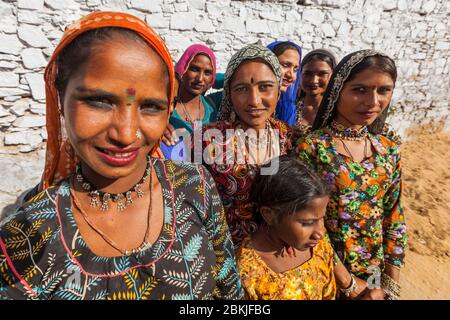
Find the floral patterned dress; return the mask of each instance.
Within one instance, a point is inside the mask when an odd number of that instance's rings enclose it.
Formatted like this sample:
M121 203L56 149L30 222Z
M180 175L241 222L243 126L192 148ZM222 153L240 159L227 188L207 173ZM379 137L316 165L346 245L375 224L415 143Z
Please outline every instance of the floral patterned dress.
M164 210L164 221L160 236L150 248L129 256L105 257L94 255L81 236L72 212L69 179L65 179L58 186L50 187L34 197L15 213L0 223L0 299L71 299L75 300L118 299L240 299L243 294L236 264L231 240L220 199L211 176L203 167L191 164L176 164L170 161L158 159L154 167L163 190Z
M213 176L224 206L227 220L235 247L239 247L243 239L256 230L256 224L253 220L253 204L250 198L250 194L252 183L258 168L257 164L238 163L227 164L227 158L231 156L226 153L229 152L234 154L230 158L237 159L236 152L236 148L230 138L218 147L221 150L227 151L211 157L221 157L224 164L219 164L215 162L211 164L204 163ZM292 144L291 140L292 130L288 125L279 120L271 118L269 121L273 129L278 130L279 136L279 145L280 155L287 154L292 148ZM227 129L235 129L236 126L228 122L218 122L204 127L204 132L213 129L217 129L225 138ZM204 133L203 150L207 149L216 143L213 139L209 139L207 134ZM219 150L211 148L210 150Z
M335 299L336 293L336 283L335 283L333 262L334 254L328 238L324 237L316 247L311 249L312 254L310 259L301 265L287 271L280 273L275 272L267 265L253 248L249 237L245 239L237 256L239 269L244 289L249 299L254 300L328 300Z
M369 267L378 267L379 271L383 271L386 263L398 267L403 267L407 238L404 214L400 201L401 187L401 177L400 154L395 143L380 135L369 135L368 137L374 149L373 155L360 163L352 162L350 158L339 154L330 135L323 130L317 130L298 141L296 152L300 158L311 165L328 184L332 192L325 220L326 227L335 250L341 260L351 272L361 278L366 279L375 272Z

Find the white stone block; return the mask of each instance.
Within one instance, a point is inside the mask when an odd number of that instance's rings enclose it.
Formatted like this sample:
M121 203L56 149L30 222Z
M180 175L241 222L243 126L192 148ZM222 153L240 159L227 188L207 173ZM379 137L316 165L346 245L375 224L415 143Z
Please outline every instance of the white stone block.
M187 12L188 10L188 4L186 3L175 3L174 6L175 11L178 12Z
M18 8L23 9L41 10L43 7L44 0L18 0L17 4Z
M236 18L228 18L223 21L221 27L218 29L222 29L225 31L231 31L239 35L245 34L245 29L244 20Z
M207 19L202 19L202 21L201 21L195 25L194 29L196 30L194 31L209 33L214 33L216 30L211 20Z
M185 30L189 31L193 30L193 29L195 25L195 20L191 13L176 13L171 16L170 21L170 29L175 30Z
M38 25L42 24L42 21L40 17L35 11L21 10L18 13L18 20L20 23L24 23L29 24Z
M447 41L436 41L435 50L446 50L450 49L450 43Z
M32 48L27 48L22 51L21 56L25 67L29 69L32 69L44 67L47 65L47 62L43 55L41 50L40 49Z
M24 96L29 95L29 91L18 89L20 88L1 88L0 86L0 98L2 98L8 96Z
M188 2L189 8L193 9L197 9L198 10L203 11L205 10L205 6L206 2L205 0L188 0Z
M300 23L301 21L301 16L298 12L294 10L291 10L286 13L286 21L290 23Z
M17 67L17 64L13 62L4 61L0 61L0 69L13 69Z
M303 11L302 16L302 20L309 22L314 25L318 26L322 24L324 20L325 14L325 13L319 10L315 9L307 9Z
M29 102L26 100L18 100L20 101L15 102L11 108L9 110L11 113L19 117L24 115L25 113L29 108Z
M391 11L396 9L397 7L397 1L395 0L384 0L383 2L382 0L383 10L386 11Z
M427 14L431 13L435 8L436 6L436 2L432 0L424 2L422 6L422 10Z
M16 35L6 35L0 34L0 52L3 53L18 55L19 54L22 47L22 43L19 40Z
M41 135L33 132L22 131L24 132L20 132L8 133L5 135L4 142L5 145L26 145L35 146L39 145L42 141L43 140Z
M131 0L131 6L132 8L146 12L152 13L157 12L162 12L162 10L161 6L164 2L161 0L150 0L152 1L146 0Z
M214 16L218 16L223 14L222 13L226 10L223 10L226 8L226 4L221 5L219 2L207 2L206 5L206 9L208 13Z
M45 85L44 81L43 76L42 74L26 74L25 77L27 81L31 91L33 98L37 100L44 100L45 98Z
M17 74L10 72L0 72L0 87L9 87L13 88L18 86L19 84L19 77Z
M71 0L45 0L45 5L54 10L66 10L70 9L75 10L79 9L79 5L78 2Z
M258 33L270 33L270 30L267 22L263 20L258 20L252 19L246 21L246 28L247 32Z
M22 128L26 128L39 127L45 126L46 120L45 116L33 115L28 115L21 117L14 121L13 125L16 127Z
M169 44L171 44L170 45L171 50L178 50L183 53L185 49L192 44L192 40L184 36L178 35L169 35L165 37L165 42Z
M0 107L0 118L2 117L9 116L10 114L8 111L1 106Z
M0 118L0 126L4 127L8 127L10 126L12 122L14 122L17 117L16 116L11 114L11 115L3 117Z
M46 113L46 106L45 104L35 103L37 102L32 102L30 106L30 112L34 114L45 115Z
M346 14L345 10L337 9L336 10L332 10L331 13L332 20L345 21L347 20L347 12Z
M24 41L28 44L33 47L50 47L51 45L50 41L49 41L40 29L39 27L34 26L26 24L23 24L19 26L18 31L19 38Z
M331 24L327 23L325 23L321 25L321 29L325 37L330 38L334 37L336 34L336 33Z
M155 28L169 28L170 24L170 18L168 17L163 17L165 16L161 13L157 13L159 14L151 14L146 16L146 22L151 26Z
M284 21L283 13L280 9L276 8L272 8L272 10L268 11L261 11L259 15L262 18L266 20L278 21L279 22Z

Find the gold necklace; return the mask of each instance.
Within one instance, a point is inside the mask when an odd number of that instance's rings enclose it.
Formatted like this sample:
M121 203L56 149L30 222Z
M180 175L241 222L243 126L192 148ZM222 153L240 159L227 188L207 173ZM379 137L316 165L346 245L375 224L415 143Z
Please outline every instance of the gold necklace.
M124 250L120 249L118 245L102 231L91 222L88 216L82 207L80 202L77 197L74 191L74 178L72 175L71 182L71 188L70 190L73 201L74 204L81 214L86 223L90 226L90 228L103 238L103 240L109 244L113 248L119 252L123 256L129 256L133 254L136 254L149 248L152 244L148 242L148 239L150 231L150 222L152 214L152 178L151 167L150 170L150 191L149 189L150 196L150 200L148 212L147 217L147 222L146 231L142 243L137 247L133 249L129 250Z
M181 105L182 103L184 114L185 112L185 119L187 122L194 123L194 121L198 121L201 120L201 114L200 105L201 97L199 97L198 102L198 115L197 119L194 120L191 116L187 109L186 105L180 100Z

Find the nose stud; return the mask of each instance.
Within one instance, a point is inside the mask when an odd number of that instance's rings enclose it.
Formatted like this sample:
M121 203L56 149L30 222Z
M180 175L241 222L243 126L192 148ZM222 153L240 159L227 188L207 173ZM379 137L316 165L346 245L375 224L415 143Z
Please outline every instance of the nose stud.
M136 133L136 137L139 141L142 137L142 134L140 130L141 129L137 129Z

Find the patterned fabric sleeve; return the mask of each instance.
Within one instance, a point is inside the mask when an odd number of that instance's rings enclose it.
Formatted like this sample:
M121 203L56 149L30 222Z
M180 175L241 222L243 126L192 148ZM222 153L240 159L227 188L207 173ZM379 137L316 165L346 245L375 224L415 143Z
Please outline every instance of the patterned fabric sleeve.
M323 300L332 300L336 299L336 295L337 289L335 277L334 273L335 259L339 259L332 246L328 236L325 236L324 242L326 243L325 248L326 255L329 258L326 260L327 268L330 271L328 275L327 283L324 285L322 297Z
M316 157L316 151L312 139L306 136L299 139L296 143L296 147L295 152L299 159L314 169L315 169L314 161Z
M397 267L402 267L404 264L404 259L407 240L406 228L403 208L402 208L400 199L401 195L401 176L400 155L398 150L395 146L388 149L390 154L395 157L395 168L393 172L391 184L385 195L384 202L383 240L383 244L385 257L385 262Z
M200 167L204 176L206 201L206 211L210 213L205 220L205 224L210 242L213 246L216 256L217 262L212 272L217 281L217 285L215 294L215 298L220 299L234 300L243 298L243 292L238 269L236 263L233 244L226 220L224 209L213 179L210 173L204 167Z

